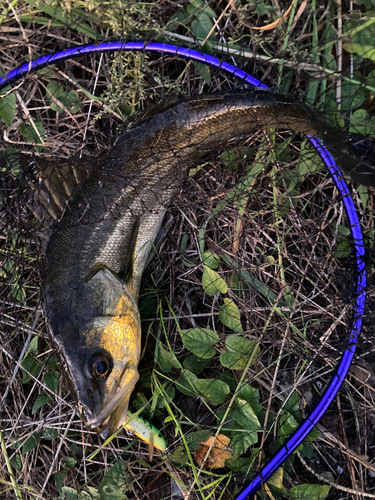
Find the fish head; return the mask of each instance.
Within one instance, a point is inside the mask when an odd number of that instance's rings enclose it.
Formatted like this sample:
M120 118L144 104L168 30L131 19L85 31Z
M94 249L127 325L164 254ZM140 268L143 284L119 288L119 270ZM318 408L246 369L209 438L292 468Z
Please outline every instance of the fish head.
M130 396L139 377L137 368L141 350L141 329L139 312L136 301L128 289L116 276L105 268L97 273L69 297L70 309L74 314L74 318L69 322L74 324L74 331L71 336L60 338L63 362L70 390L77 400L81 418L88 428L97 430L104 438L113 433L125 420Z

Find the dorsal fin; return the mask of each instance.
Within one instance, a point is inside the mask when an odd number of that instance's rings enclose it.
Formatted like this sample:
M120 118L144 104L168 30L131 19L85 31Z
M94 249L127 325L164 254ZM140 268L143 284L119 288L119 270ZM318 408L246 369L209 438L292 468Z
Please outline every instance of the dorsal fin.
M28 204L29 207L37 218L42 221L45 226L50 227L53 222L57 219L64 209L68 201L72 196L75 191L82 183L90 172L86 162L75 158L67 159L56 158L48 159L41 157L34 157L31 159L22 154L20 157L20 164L26 175L27 180L32 192Z

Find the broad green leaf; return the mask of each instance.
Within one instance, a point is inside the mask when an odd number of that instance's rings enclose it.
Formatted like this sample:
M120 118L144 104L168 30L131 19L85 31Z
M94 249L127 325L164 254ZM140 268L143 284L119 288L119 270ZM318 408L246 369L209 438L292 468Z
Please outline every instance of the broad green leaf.
M220 355L220 362L225 367L234 370L244 370L249 360L253 353L255 346L257 346L250 367L255 363L260 352L260 348L252 341L236 335L230 335L225 341L226 350Z
M75 466L77 462L73 457L65 457L65 464L67 468L71 468Z
M20 125L19 129L23 137L32 144L41 144L41 139L44 140L44 135L42 125L39 120L34 120L35 130L32 124L26 124L24 123ZM37 152L41 152L43 148L42 146L36 146ZM37 134L36 130L38 131L39 135Z
M284 412L280 419L281 423L279 427L279 431L278 433L281 444L296 430L298 426L298 422L296 420L293 416L293 415L288 412Z
M0 117L9 128L11 126L14 118L16 106L16 97L15 92L11 92L11 93L2 97L1 96L7 93L12 87L8 86L1 91L0 96Z
M224 298L224 303L221 307L218 316L220 321L226 326L234 331L238 333L243 333L242 327L240 319L240 312L237 306L232 300L228 298Z
M216 17L216 15L214 11L204 2L201 0L190 0L190 5L196 8L199 13L203 12L209 16L212 17ZM189 5L188 8L190 7Z
M291 500L324 500L328 496L330 489L330 485L320 485L304 484L291 488L289 491L289 495Z
M341 88L341 112L343 113L351 111L356 108L362 105L365 99L365 95L360 92L360 86L359 82L343 81Z
M198 19L192 21L191 25L193 32L195 36L198 40L205 40L208 36L208 40L216 41L215 31L214 30L211 32L213 26L212 22L210 18L206 13L202 12L198 17ZM210 32L212 33L209 35Z
M12 147L7 147L1 151L0 152L0 158L4 158L5 160L5 167L8 174L9 174L9 172L14 174L14 176L18 174L20 170L20 166L18 154L16 148Z
M42 365L35 360L33 355L32 354L28 354L21 363L21 368L23 368L29 372L33 377L37 377L39 374L42 367ZM23 371L23 381L22 379L23 385L31 380L31 377L25 372L27 371Z
M231 414L232 418L250 432L256 432L261 429L261 425L252 407L244 400L237 397L235 399L235 406L234 410Z
M44 382L48 389L49 389L56 394L57 390L59 382L59 373L57 372L47 372L44 376Z
M341 241L343 242L339 243L332 253L332 256L338 259L342 258L346 258L350 256L353 250L353 249L349 241Z
M209 66L206 65L202 63L195 61L193 61L193 63L198 73L199 73L206 83L209 83L211 78L211 74Z
M72 113L76 113L79 109L79 98L78 93L74 90L69 91L71 92L66 92L59 82L53 79L47 86L47 97L50 101L50 108L55 111L61 113L65 112L64 108L59 105L57 101L58 101L68 110Z
M72 488L65 486L63 487L62 488L63 500L78 500L78 492Z
M28 348L28 352L31 353L36 354L38 350L38 336L34 336L36 337L33 337L30 343Z
M283 468L281 467L276 470L276 471L267 482L268 487L269 486L271 485L280 490L283 488Z
M196 382L199 378L191 372L187 370L184 370L180 378L177 380L176 385L177 389L184 394L188 396L193 396L191 397L197 396L198 392L196 386L195 387Z
M356 54L365 59L368 59L372 61L375 61L375 50L374 46L368 45L362 45L358 43L353 42L343 43L343 47L347 52Z
M244 280L240 280L240 278L237 272L233 271L230 275L228 281L228 286L231 290L234 293L238 296L242 296L242 293L245 292L245 293L249 291L249 285Z
M208 399L213 403L217 403L220 404L224 402L225 398L230 392L229 386L225 383L220 380L216 379L199 379L195 381L195 385L200 394Z
M237 393L237 397L246 401L251 407L254 411L257 416L264 410L263 406L259 403L260 397L259 390L247 384L244 384Z
M195 355L204 359L208 359L213 357L215 353L214 345L219 342L219 338L216 332L205 328L195 328L187 330L181 330L180 332L182 340L184 347L195 354Z
M351 115L350 122L350 131L364 135L369 135L375 137L375 117L370 118L366 110L362 109L358 109Z
M184 446L178 446L168 457L173 463L179 466L183 466L187 464L189 461L189 457L187 452Z
M231 440L231 447L236 456L240 456L239 457L245 453L251 445L257 443L258 439L258 432L249 432L245 429L233 430L230 434Z
M131 476L127 471L127 467L126 462L122 460L118 460L109 470L105 475L99 486L99 491L103 500L121 500L126 499L125 492L131 488L132 480Z
M194 356L196 355L191 355L184 359L183 363L183 367L191 372L196 375L199 375L209 363L211 361L208 359L204 359L200 357Z
M227 293L228 287L226 283L220 276L217 272L211 269L207 266L203 264L203 271L202 284L205 291L208 295L213 296L219 291L223 294Z
M54 478L55 480L56 486L60 494L62 494L62 490L64 478L65 479L69 473L68 469L65 468L58 472L59 473L54 474Z
M291 395L288 398L284 406L284 410L292 414L295 419L298 420L300 419L299 397L299 396L297 391L293 391Z
M186 441L190 450L194 451L198 449L200 447L200 443L203 442L207 441L210 436L210 431L208 430L203 430L199 431L190 433L185 436Z
M22 448L22 455L24 455L30 451L36 448L40 440L40 436L37 434L30 436L23 445Z
M161 342L158 342L158 347L157 360L162 371L166 373L170 372L173 368L180 369L181 369L181 365L180 364L177 360L174 354L164 348Z
M236 473L242 476L252 477L255 473L258 465L258 461L256 459L258 455L259 450L259 448L252 449L251 457L243 457L234 459L230 459L226 460L226 465L230 468Z
M160 397L157 398L157 408L160 409L164 408L166 405L171 403L172 402L175 395L175 390L173 386L168 383L164 383L166 384L163 384L160 393Z
M46 427L46 428L43 429L42 437L46 440L51 440L57 439L58 435L58 430L56 429Z
M315 153L311 145L304 140L301 147L301 153L298 158L296 169L297 177L298 175L299 182L303 182L305 176L313 174L323 169L323 163L319 156Z
M42 407L51 399L48 393L44 391L42 391L37 397L33 405L32 410L32 414L34 414Z
M18 471L20 471L22 468L22 462L21 458L19 454L18 454L14 456L10 459L10 462L14 468Z
M316 428L314 428L308 435L305 439L305 442L312 442L316 440L320 435L321 434L319 430Z
M202 253L202 260L203 264L211 269L216 269L219 267L220 263L220 259L219 255L216 254L209 251Z

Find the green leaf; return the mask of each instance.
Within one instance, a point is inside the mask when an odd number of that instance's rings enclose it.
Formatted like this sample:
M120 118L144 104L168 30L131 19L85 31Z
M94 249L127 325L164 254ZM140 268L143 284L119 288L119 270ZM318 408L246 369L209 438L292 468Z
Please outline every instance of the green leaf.
M209 363L209 359L204 359L200 357L194 356L196 355L191 355L186 358L183 362L183 367L191 372L196 375L199 375Z
M187 464L189 461L189 457L187 452L184 446L178 446L168 457L172 462L179 466L183 466Z
M273 486L279 490L283 489L283 468L281 467L280 466L267 482L268 487L269 486Z
M212 251L207 251L202 254L202 260L203 264L211 269L216 269L219 267L220 263L220 259L219 255L216 254L211 252Z
M103 500L121 500L126 499L125 492L131 488L132 480L131 476L127 471L126 463L122 460L118 460L109 470L106 474L101 482L99 487L99 491Z
M34 336L36 337L33 337L29 345L28 352L31 353L36 354L38 350L38 336Z
M10 459L10 462L14 468L18 471L20 471L22 468L22 462L21 458L19 454L18 454L14 456Z
M216 332L205 328L194 328L187 330L181 330L180 332L182 340L184 347L200 358L207 359L214 357L215 351L214 346L219 342L219 338Z
M185 438L190 450L194 451L198 449L200 447L200 443L202 442L206 442L210 436L210 431L208 430L200 430L202 431L193 432L186 435Z
M42 391L37 397L33 405L32 410L32 414L34 414L42 407L51 399L48 393L44 391Z
M73 457L65 457L65 463L67 468L71 468L75 466L77 462Z
M60 494L62 494L63 481L67 476L69 472L69 471L65 468L58 472L59 473L54 474L54 478L55 480L56 486Z
M36 448L38 444L40 441L40 435L36 434L30 436L23 445L22 448L22 455L24 455L30 451Z
M237 397L235 399L235 408L231 415L234 420L241 425L250 432L255 433L261 429L261 425L252 407L244 400Z
M47 372L44 376L44 382L48 389L55 393L57 392L57 390L59 382L59 373L57 372Z
M226 349L220 356L220 362L225 367L234 370L244 370L249 360L253 353L255 346L256 349L250 366L254 365L260 352L259 346L252 341L235 335L230 335L225 341Z
M57 439L58 435L58 431L57 429L49 428L44 428L43 431L42 435L43 439L47 440L51 440Z
M226 283L220 276L217 272L211 269L207 266L203 264L203 271L202 284L205 291L209 296L214 296L218 291L224 294L226 293L228 288Z
M213 26L212 22L210 18L206 13L203 12L199 15L197 20L193 20L191 24L192 30L195 36L199 40L204 40L208 37L208 40L216 41L216 38L214 30L211 33L209 37L208 36L211 30L212 30Z
M180 369L181 369L181 365L180 364L177 360L174 354L164 348L161 342L159 340L158 345L158 347L157 360L162 371L166 373L170 372L173 368Z
M278 434L280 441L281 444L296 430L298 426L298 422L296 420L293 416L293 415L288 412L284 412L280 419L281 423Z
M333 257L338 259L342 258L346 258L350 256L353 250L352 246L351 246L350 242L346 241L341 241L343 242L339 243L332 253Z
M50 108L54 111L61 113L65 112L64 108L59 105L55 100L56 99L68 110L72 113L76 113L79 109L79 98L78 93L74 90L69 91L71 92L66 92L59 82L53 79L47 86L47 97L50 101Z
M210 81L211 75L209 66L206 65L202 63L195 61L193 61L193 63L198 73L199 73L206 83L209 83Z
M359 82L343 81L341 88L341 112L343 113L347 112L352 111L362 105L365 99L364 93L360 93L360 86Z
M372 61L375 61L375 49L373 46L369 45L362 45L358 43L353 42L343 43L343 47L347 52L356 54L365 59L368 59Z
M239 457L245 453L251 445L255 444L258 440L258 432L249 433L246 429L233 430L230 434L231 440L231 447L235 455Z
M195 381L195 386L200 393L209 400L214 403L220 404L224 402L226 396L230 393L230 389L228 385L220 380L214 379L199 379Z
M216 17L216 15L214 11L207 5L201 0L190 0L190 4L188 7L188 8L191 6L195 7L196 11L200 13L203 12L205 12L208 16L212 17Z
M173 386L168 383L162 384L162 388L160 392L160 397L158 397L157 402L157 408L160 409L164 408L173 401L175 394L175 390Z
M72 488L65 486L63 487L62 488L63 500L78 500L78 495L77 491Z
M251 451L251 457L231 459L227 459L225 463L228 467L232 469L233 471L241 476L246 476L251 477L255 474L257 467L257 461L256 459L258 455L259 450L260 449L256 448Z
M306 436L305 441L306 442L311 442L315 441L319 437L321 433L320 432L317 428L315 428Z
M292 414L295 419L298 420L300 419L299 397L299 396L297 391L293 391L291 395L288 398L284 406L284 410Z
M236 294L236 295L240 297L241 297L244 291L246 294L249 290L249 286L244 280L240 279L240 277L237 272L233 271L229 276L228 285L232 292Z
M11 93L1 98L1 96L7 93L11 88L10 86L6 86L0 93L0 116L4 123L9 127L11 126L14 118L16 106L16 97L15 92L11 92Z
M39 134L39 137L32 124L21 124L19 128L20 132L24 138L32 144L41 144L41 139L44 140L44 135L42 125L39 120L34 120L35 127ZM37 152L41 152L43 148L42 146L36 146Z
M292 500L324 500L328 496L330 489L330 485L318 485L304 484L291 488L289 491L289 495Z
M236 332L242 334L243 332L240 319L240 312L238 308L234 302L230 298L225 298L224 303L221 307L218 315L219 319L223 324L231 329Z
M4 158L5 159L5 163L6 171L12 173L16 176L18 174L20 170L20 166L18 154L16 148L12 147L7 147L1 151L0 152L0 158Z
M29 354L28 354L21 363L21 368L23 368L29 372L32 376L36 378L39 374L42 367L42 365L40 364L35 360L33 355ZM31 380L31 378L24 370L23 372L23 381L22 379L23 384L25 384Z
M237 397L246 401L252 408L257 416L264 410L263 406L259 403L260 398L259 389L252 387L247 384L244 384L237 393Z
M197 396L197 390L195 384L198 379L198 377L191 372L187 370L184 370L181 376L177 381L176 385L179 391L184 394L188 396L193 396L191 397Z
M351 115L350 122L350 132L353 132L365 135L375 136L375 117L370 118L366 110L362 109L358 109Z
M315 152L309 142L303 141L301 148L301 153L298 158L296 169L296 173L298 177L299 182L303 182L305 177L313 174L323 169L323 163L319 156Z

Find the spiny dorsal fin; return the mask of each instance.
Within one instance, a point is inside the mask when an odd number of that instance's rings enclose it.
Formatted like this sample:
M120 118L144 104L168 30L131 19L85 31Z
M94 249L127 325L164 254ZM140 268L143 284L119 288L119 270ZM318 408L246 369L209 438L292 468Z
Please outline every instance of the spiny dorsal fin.
M36 217L40 220L48 227L59 217L74 192L87 176L89 172L86 162L75 158L61 160L61 158L52 159L48 159L41 157L35 157L30 159L22 155L20 158L20 163L26 173L27 180L32 192L28 205Z

